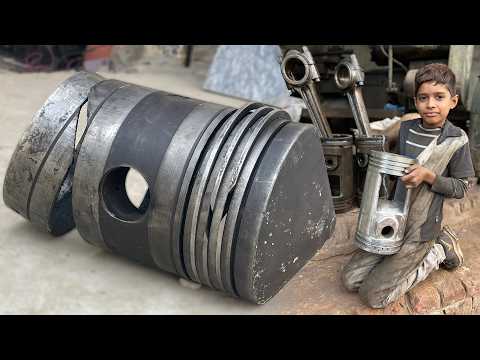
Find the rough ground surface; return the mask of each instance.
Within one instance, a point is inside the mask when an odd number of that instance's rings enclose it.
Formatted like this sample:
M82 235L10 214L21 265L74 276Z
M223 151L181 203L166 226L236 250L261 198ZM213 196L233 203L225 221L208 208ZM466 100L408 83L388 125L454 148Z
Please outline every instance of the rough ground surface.
M479 308L480 276L480 245L477 239L480 232L479 209L475 209L475 199L453 204L446 218L461 235L467 266L451 273L440 271L434 274L423 284L412 291L406 298L385 311L372 311L361 304L356 295L347 293L339 283L339 274L351 251L352 221L356 221L354 212L340 216L335 235L325 246L283 290L266 305L255 306L214 291L187 283L170 274L143 267L115 255L107 253L84 242L75 230L59 238L54 238L40 231L9 209L0 200L0 288L0 314L308 314L419 313L469 313ZM21 133L48 96L60 82L72 73L63 72L48 74L17 74L0 70L0 181L2 185L8 162ZM232 106L241 106L244 101L224 97L201 90L205 74L191 69L173 68L155 74L137 73L104 75L183 95Z
M458 233L465 260L464 266L453 271L438 270L434 272L423 282L413 289L397 302L381 310L370 309L362 304L356 294L347 292L341 285L340 274L342 267L346 264L355 248L353 242L357 211L338 215L335 234L306 266L287 285L277 297L282 305L281 313L288 314L476 314L480 313L480 244L479 240L480 222L480 190L477 185L464 200L448 200L445 205L444 223L449 225Z

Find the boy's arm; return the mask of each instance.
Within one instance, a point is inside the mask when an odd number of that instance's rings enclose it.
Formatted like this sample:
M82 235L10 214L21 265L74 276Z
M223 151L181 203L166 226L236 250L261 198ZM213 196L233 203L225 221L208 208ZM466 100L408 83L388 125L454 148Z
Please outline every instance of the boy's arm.
M436 179L431 187L431 191L441 194L447 198L453 198L460 199L464 197L468 189L468 178L462 178L446 177L437 175Z
M435 179L431 186L431 190L448 198L455 198L460 199L464 197L468 189L468 178L475 176L469 147L468 143L456 151L449 163L448 168L448 176L444 176L437 174Z

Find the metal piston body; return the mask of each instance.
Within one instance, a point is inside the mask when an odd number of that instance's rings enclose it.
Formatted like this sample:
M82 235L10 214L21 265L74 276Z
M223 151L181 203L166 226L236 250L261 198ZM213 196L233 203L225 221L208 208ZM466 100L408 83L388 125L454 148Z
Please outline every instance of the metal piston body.
M79 233L86 241L141 263L163 270L255 303L264 303L276 294L288 281L316 252L331 235L335 226L335 216L321 144L312 125L292 122L286 112L256 103L234 109L128 84L105 100L91 119L76 162L73 190L73 212ZM133 206L128 198L125 182L129 169L136 169L148 184L148 190L139 207Z
M369 163L370 152L371 150L380 151L386 151L386 139L384 135L371 136L373 137L359 136L355 137L355 154L354 159L355 181L355 189L357 201L360 206L365 185L365 180ZM384 198L388 198L389 194L388 191L390 182L388 177L384 177L385 183L381 188L380 193L380 197Z
M384 255L391 255L399 251L403 242L404 232L410 204L411 189L407 189L406 196L402 202L398 199L389 200L380 196L382 187L384 186L384 177L389 176L401 177L406 174L403 172L417 161L407 157L389 153L376 151L371 151L359 216L356 233L355 242L361 249L373 253Z
M339 213L346 212L352 208L355 194L354 189L353 156L353 136L346 134L335 134L330 138L322 138L322 144L325 160L335 211Z

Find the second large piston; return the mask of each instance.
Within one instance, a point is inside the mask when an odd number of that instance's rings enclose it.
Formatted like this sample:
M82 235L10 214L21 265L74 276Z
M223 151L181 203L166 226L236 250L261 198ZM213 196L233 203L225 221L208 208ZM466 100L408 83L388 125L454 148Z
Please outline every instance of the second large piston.
M384 255L391 255L399 251L402 245L404 234L410 203L411 189L407 189L406 197L402 200L396 198L389 200L380 196L385 182L384 178L390 175L401 177L405 175L404 171L417 161L407 157L385 152L371 150L363 195L357 227L355 242L361 249L373 253Z
M353 136L346 134L334 134L333 137L325 138L321 139L332 197L336 213L342 213L350 210L353 206L354 195L353 162L353 154L352 150L353 144Z

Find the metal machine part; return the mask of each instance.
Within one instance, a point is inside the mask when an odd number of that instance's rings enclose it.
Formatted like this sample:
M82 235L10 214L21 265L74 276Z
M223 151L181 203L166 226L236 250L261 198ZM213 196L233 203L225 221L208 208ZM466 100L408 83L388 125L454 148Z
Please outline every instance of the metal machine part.
M297 50L291 50L287 51L282 61L281 66L282 74L289 89L297 91L303 99L308 110L312 122L317 129L320 137L332 137L332 132L330 126L326 117L321 108L319 96L316 87L316 83L320 81L320 77L317 70L312 56L306 46L302 46L303 53Z
M395 198L392 200L382 199L380 195L383 185L385 176L390 176L401 177L406 174L403 172L412 165L418 162L417 160L395 154L373 150L371 153L365 182L364 193L359 216L356 233L355 242L360 248L368 252L384 255L391 255L399 251L403 242L404 232L409 210L411 193L412 189L407 189L406 196L403 202Z
M355 137L355 153L354 160L356 197L358 204L361 204L369 161L370 153L371 150L382 151L386 151L386 137L383 135L377 135L370 137L359 136ZM389 194L389 181L388 177L384 177L384 182L379 193L381 198L388 198Z
M33 223L38 225L55 235L61 235L74 228L71 199L72 193L73 165L75 153L75 143L78 118L82 107L87 101L89 92L92 87L103 80L99 75L83 72L79 72L62 82L37 113L32 122L22 136L11 158L5 177L3 195L5 204Z
M330 138L322 138L322 144L331 192L336 213L342 213L348 211L352 208L355 194L354 187L353 156L353 136L346 134L335 134Z
M98 187L102 179L107 158L116 134L129 113L141 99L154 92L154 90L130 85L122 87L109 96L96 113L90 120L90 125L85 134L77 159L75 168L76 174L73 183L73 216L79 232L83 239L92 244L108 249L99 225L99 217L100 199L98 195Z
M286 112L256 103L249 104L238 110L128 84L118 89L103 101L91 118L76 163L73 190L74 217L81 236L89 242L136 261L183 277L256 303L264 303L278 292L295 273L306 263L332 234L335 224L335 215L320 141L312 125L293 123ZM127 197L126 177L131 168L142 175L148 187L143 200L137 207ZM244 225L242 221L247 215L264 222ZM267 243L269 250L260 251Z
M337 65L335 73L335 81L338 88L345 91L352 110L355 122L361 135L369 137L372 135L368 116L361 89L364 84L365 78L364 72L360 66L355 55L351 54L348 60L343 60Z
M276 133L264 149L262 157L256 161L256 169L250 178L250 184L245 192L241 201L243 208L236 220L237 233L232 260L235 289L240 296L255 303L265 303L281 289L308 261L333 233L336 219L323 158L321 144L312 125L289 122ZM252 150L258 152L259 148Z

